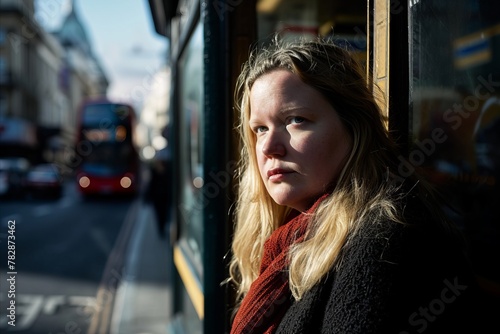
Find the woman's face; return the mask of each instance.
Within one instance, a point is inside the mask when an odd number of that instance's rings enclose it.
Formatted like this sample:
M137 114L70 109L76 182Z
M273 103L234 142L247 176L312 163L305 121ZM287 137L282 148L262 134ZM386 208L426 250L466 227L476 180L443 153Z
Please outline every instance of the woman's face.
M330 184L337 178L343 167L351 148L351 139L337 113L327 100L316 90L302 82L298 76L286 70L279 69L265 74L255 81L250 92L250 119L249 124L256 137L256 154L261 177L270 195L277 204L288 206L300 211L306 211L320 195L324 194Z

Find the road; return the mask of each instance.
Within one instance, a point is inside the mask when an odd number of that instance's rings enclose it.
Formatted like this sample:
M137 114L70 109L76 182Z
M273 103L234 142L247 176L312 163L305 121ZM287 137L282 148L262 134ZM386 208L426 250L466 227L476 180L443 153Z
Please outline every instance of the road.
M139 204L139 199L124 199L100 198L86 201L77 192L73 182L66 182L62 198L52 200L40 199L6 200L0 201L0 332L59 334L64 333L92 333L106 332L109 325L116 288L122 277L124 254Z

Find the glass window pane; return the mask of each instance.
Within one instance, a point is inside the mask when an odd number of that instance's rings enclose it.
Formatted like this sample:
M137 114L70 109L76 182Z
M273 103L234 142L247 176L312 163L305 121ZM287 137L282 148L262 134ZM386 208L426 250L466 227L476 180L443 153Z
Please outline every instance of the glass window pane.
M185 238L193 256L201 263L202 259L203 241L202 235L203 231L202 221L203 207L205 203L201 189L203 185L202 156L203 102L203 25L199 22L179 62L180 74L180 82L179 101L181 124L181 145L180 149L181 161L181 166L187 166L181 170L181 200L180 209L182 225L182 237Z
M0 83L7 83L8 81L8 70L7 63L6 59L2 56L0 56Z
M319 35L331 37L337 44L346 46L359 52L360 59L366 60L366 21L367 0L340 1L301 0L281 1L259 0L257 4L258 24L258 37L260 43L269 43L277 32L284 40L305 39L312 39Z
M500 226L495 208L500 202L500 64L497 60L500 56L500 3L496 1L459 0L452 3L444 0L430 1L412 1L410 10L411 32L412 89L413 105L410 128L414 145L410 151L409 162L416 166L423 166L433 183L437 185L457 211L448 213L455 223L465 231L470 243L472 260L478 275L486 281L500 283Z

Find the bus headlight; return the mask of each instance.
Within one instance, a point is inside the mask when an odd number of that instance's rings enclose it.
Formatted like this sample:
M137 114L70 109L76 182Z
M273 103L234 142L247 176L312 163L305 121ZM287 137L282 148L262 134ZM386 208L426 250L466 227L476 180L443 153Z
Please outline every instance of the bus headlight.
M84 176L79 178L79 185L83 188L87 188L90 184L90 179L88 177Z
M120 181L120 185L124 188L125 188L125 189L130 187L132 183L132 182L131 178L130 178L126 176L124 177L122 177Z

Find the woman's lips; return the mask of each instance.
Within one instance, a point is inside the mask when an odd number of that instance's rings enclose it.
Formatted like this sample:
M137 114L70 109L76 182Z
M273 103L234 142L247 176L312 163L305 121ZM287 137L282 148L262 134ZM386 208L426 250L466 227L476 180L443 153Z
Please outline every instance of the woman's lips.
M287 169L279 168L274 168L269 170L268 169L267 175L269 180L272 181L280 181L288 174L292 173L293 171Z

